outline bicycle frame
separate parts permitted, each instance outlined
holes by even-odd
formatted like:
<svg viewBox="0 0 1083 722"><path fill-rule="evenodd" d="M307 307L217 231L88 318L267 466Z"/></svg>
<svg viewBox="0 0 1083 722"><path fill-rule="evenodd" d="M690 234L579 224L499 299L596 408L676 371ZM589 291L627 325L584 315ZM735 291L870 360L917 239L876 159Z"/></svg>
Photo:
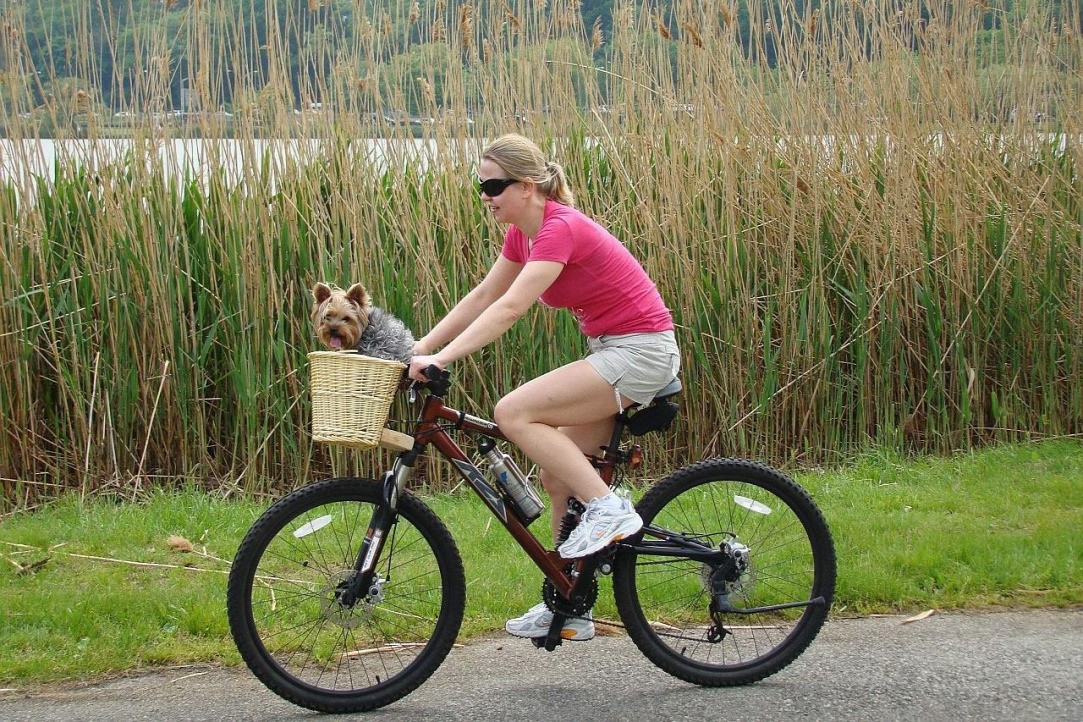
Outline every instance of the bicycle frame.
<svg viewBox="0 0 1083 722"><path fill-rule="evenodd" d="M394 519L397 501L413 472L415 463L429 445L435 447L441 456L450 461L463 479L476 493L561 595L567 599L575 599L579 581L589 584L593 579L593 569L598 560L590 557L572 560L563 559L557 551L547 549L508 507L500 490L491 483L448 432L447 428L509 441L494 422L461 411L445 405L442 391L431 390L425 399L413 432L414 447L398 454L391 469L384 476L384 504L375 513L355 565L356 574L341 599L347 606L359 599L372 584L376 562L380 557L384 541ZM630 548L642 553L660 556L682 556L715 563L725 557L725 552L648 524L643 533L659 541L631 543L626 541L618 542L614 548ZM599 455L587 455L606 485L611 485L617 464L640 461L638 446L629 454L623 454L620 447L621 438L629 417L627 411L617 415L610 442Z"/></svg>
<svg viewBox="0 0 1083 722"><path fill-rule="evenodd" d="M548 550L508 507L501 493L475 464L446 430L447 423L457 430L484 435L504 441L509 441L495 423L460 411L444 404L442 396L430 393L425 400L414 431L415 447L411 451L400 453L391 472L397 479L403 467L410 468L426 447L431 445L445 458L451 462L467 484L474 490L490 510L545 575L563 595L570 596L577 580L565 570L569 563L554 550ZM607 485L612 478L613 466L610 461L599 460L599 471ZM401 487L396 483L396 493L401 493Z"/></svg>

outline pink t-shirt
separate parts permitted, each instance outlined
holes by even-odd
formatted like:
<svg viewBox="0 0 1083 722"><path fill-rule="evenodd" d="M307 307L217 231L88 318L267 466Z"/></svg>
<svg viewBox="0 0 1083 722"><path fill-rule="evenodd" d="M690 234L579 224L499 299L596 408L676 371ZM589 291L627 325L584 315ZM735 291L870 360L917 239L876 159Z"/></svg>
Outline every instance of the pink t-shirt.
<svg viewBox="0 0 1083 722"><path fill-rule="evenodd" d="M522 231L514 225L509 226L501 253L512 262L550 261L564 264L564 269L540 298L547 306L570 309L576 317L583 332L588 336L614 335L666 331L674 328L671 314L647 273L621 242L600 225L576 209L550 200L546 203L542 225L531 247Z"/></svg>

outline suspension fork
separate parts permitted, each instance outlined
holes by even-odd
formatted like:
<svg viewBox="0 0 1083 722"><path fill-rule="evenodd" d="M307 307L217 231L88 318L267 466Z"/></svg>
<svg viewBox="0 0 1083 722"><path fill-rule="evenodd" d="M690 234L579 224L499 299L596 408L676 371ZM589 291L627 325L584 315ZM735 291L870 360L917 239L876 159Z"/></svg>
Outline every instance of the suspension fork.
<svg viewBox="0 0 1083 722"><path fill-rule="evenodd" d="M398 456L391 469L382 476L381 502L375 508L353 568L353 573L338 599L344 607L352 607L362 598L369 594L376 576L375 567L380 558L390 532L397 520L397 503L407 482L413 474L415 462L420 454L420 448L415 448Z"/></svg>

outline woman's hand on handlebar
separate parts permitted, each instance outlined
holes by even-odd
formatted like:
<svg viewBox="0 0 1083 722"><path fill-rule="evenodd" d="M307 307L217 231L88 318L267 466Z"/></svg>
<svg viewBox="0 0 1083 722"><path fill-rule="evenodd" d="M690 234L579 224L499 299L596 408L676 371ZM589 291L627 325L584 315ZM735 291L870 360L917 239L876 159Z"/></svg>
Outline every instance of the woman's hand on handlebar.
<svg viewBox="0 0 1083 722"><path fill-rule="evenodd" d="M408 376L415 381L424 382L428 382L431 378L426 375L426 371L431 365L443 370L446 364L433 355L418 355L411 358Z"/></svg>

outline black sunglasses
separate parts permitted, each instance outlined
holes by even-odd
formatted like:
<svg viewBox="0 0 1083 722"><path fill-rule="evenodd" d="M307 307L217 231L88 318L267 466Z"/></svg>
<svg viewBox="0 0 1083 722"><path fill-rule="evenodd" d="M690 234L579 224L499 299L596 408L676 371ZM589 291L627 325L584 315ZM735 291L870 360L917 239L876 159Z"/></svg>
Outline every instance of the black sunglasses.
<svg viewBox="0 0 1083 722"><path fill-rule="evenodd" d="M494 198L500 195L511 185L519 181L508 178L491 178L483 181L479 180L478 186L479 193L483 193L489 197Z"/></svg>

